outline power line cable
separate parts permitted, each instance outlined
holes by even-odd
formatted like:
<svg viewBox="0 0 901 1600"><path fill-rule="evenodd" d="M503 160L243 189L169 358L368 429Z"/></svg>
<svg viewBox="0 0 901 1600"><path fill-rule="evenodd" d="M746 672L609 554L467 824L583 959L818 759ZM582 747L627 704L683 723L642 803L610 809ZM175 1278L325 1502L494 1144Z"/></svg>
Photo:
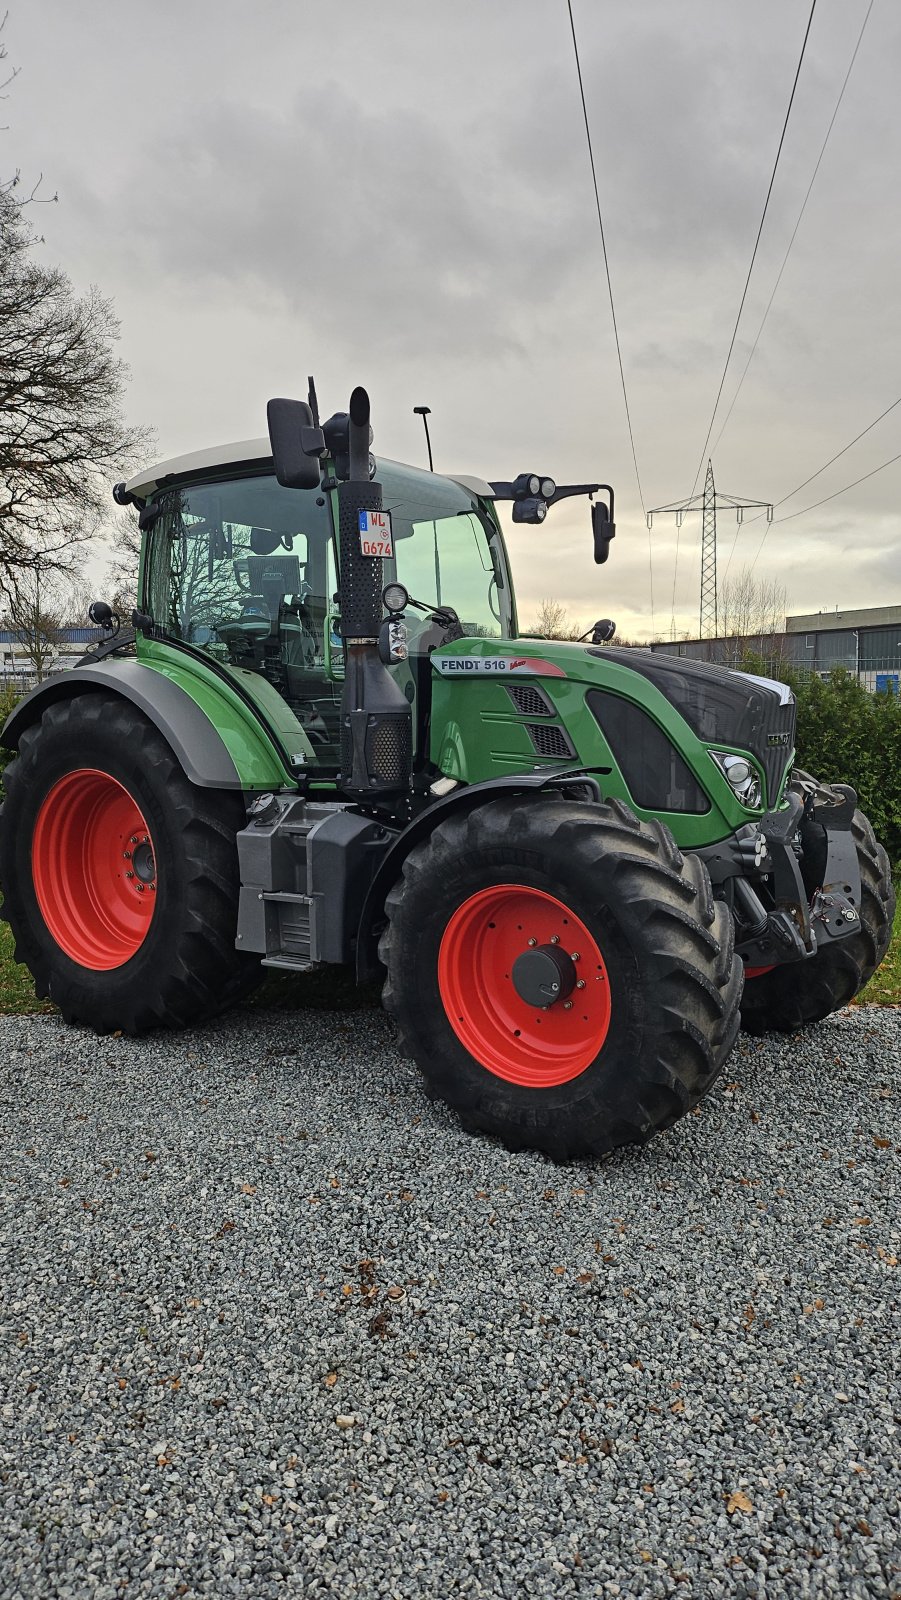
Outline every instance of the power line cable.
<svg viewBox="0 0 901 1600"><path fill-rule="evenodd" d="M576 31L571 0L566 0L574 52L590 166L600 232L606 278L617 356L632 456L642 513L647 524L647 515L639 470L614 301L595 161ZM652 632L654 627L653 571L651 534L648 528L648 551Z"/></svg>
<svg viewBox="0 0 901 1600"><path fill-rule="evenodd" d="M824 139L799 214L756 336L728 411L710 453L715 453L726 429L755 353L775 297L779 287L817 176L863 37L875 0L870 0Z"/></svg>
<svg viewBox="0 0 901 1600"><path fill-rule="evenodd" d="M838 497L871 478L901 459L901 451L891 458L840 489L812 504L778 519L767 525L752 564L752 571L757 562L771 527L804 515Z"/></svg>
<svg viewBox="0 0 901 1600"><path fill-rule="evenodd" d="M699 478L729 366L760 242L797 87L816 6L818 0L812 0L811 8L779 142L747 275L729 346L728 352L695 477L692 494Z"/></svg>
<svg viewBox="0 0 901 1600"><path fill-rule="evenodd" d="M723 389L748 291L785 138L817 2L812 0L810 12L795 73L788 105L771 174L751 259L730 341L725 364L689 498L693 498L703 464ZM678 536L674 567L673 594L672 606L674 619L678 558Z"/></svg>
<svg viewBox="0 0 901 1600"><path fill-rule="evenodd" d="M901 395L887 407L869 424L836 453L822 466L774 503L777 508L786 502L828 469L836 461L872 430L876 425L901 404ZM758 517L748 519L750 523L759 519ZM788 518L779 518L780 523Z"/></svg>

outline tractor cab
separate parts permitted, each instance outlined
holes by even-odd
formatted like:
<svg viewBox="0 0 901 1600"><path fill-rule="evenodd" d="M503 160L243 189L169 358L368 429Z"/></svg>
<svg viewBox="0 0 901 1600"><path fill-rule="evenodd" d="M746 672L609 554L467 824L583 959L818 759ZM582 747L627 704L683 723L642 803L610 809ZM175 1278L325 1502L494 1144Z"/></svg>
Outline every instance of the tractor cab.
<svg viewBox="0 0 901 1600"><path fill-rule="evenodd" d="M124 488L142 504L146 539L140 607L160 633L202 652L264 700L274 688L312 748L312 763L323 772L336 773L340 765L340 720L344 663L335 492L326 486L298 490L281 486L274 475L268 439L232 447L232 463L223 465L224 449L181 458L136 476ZM454 479L380 459L377 468L391 530L391 553L383 558L384 578L402 583L426 608L407 619L407 659L391 668L411 703L428 697L427 653L444 639L447 629L439 614L443 604L452 606L467 637L505 639L516 635L516 618L503 537L494 513L491 486L476 479Z"/></svg>

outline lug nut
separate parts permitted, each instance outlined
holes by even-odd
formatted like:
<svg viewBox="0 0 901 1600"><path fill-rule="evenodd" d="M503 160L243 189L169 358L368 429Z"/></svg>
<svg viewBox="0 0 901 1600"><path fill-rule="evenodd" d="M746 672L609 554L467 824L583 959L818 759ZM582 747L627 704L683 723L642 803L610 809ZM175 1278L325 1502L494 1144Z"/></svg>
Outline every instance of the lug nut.
<svg viewBox="0 0 901 1600"><path fill-rule="evenodd" d="M135 846L139 841L137 836L131 836L130 843Z"/></svg>
<svg viewBox="0 0 901 1600"><path fill-rule="evenodd" d="M135 875L133 871L128 871L126 874L126 878L129 880L133 880Z"/></svg>
<svg viewBox="0 0 901 1600"><path fill-rule="evenodd" d="M537 945L537 939L531 936L528 940L528 946L533 947Z"/></svg>
<svg viewBox="0 0 901 1600"><path fill-rule="evenodd" d="M144 884L139 881L136 885L137 891L143 893L145 888Z"/></svg>
<svg viewBox="0 0 901 1600"><path fill-rule="evenodd" d="M563 1009L568 1011L572 1009L572 1002L568 1000L564 1002Z"/></svg>
<svg viewBox="0 0 901 1600"><path fill-rule="evenodd" d="M558 935L552 935L550 942L553 945L558 945L560 941Z"/></svg>
<svg viewBox="0 0 901 1600"><path fill-rule="evenodd" d="M128 860L132 860L132 851L128 850L123 851L124 859Z"/></svg>
<svg viewBox="0 0 901 1600"><path fill-rule="evenodd" d="M570 959L574 962L578 962L580 959L580 952L571 952Z"/></svg>
<svg viewBox="0 0 901 1600"><path fill-rule="evenodd" d="M584 989L586 985L585 980L577 980L576 985L576 989Z"/></svg>

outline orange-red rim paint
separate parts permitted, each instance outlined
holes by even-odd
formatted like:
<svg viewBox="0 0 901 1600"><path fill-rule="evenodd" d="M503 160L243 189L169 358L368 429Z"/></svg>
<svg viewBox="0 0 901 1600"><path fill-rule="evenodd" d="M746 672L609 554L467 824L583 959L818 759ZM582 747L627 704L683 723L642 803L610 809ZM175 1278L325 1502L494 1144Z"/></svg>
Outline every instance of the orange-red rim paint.
<svg viewBox="0 0 901 1600"><path fill-rule="evenodd" d="M772 964L763 966L754 966L746 967L744 975L746 979L751 979L759 977L775 969Z"/></svg>
<svg viewBox="0 0 901 1600"><path fill-rule="evenodd" d="M480 891L465 900L450 917L439 948L438 981L442 1002L454 1032L471 1055L493 1075L526 1088L551 1088L571 1081L586 1070L603 1046L612 1016L609 978L600 948L583 921L561 901L542 891L518 884L501 884ZM559 1000L546 1009L527 1004L515 989L511 972L518 955L530 948L530 941L539 946L555 942L575 960L576 974L585 987L572 990L570 1010Z"/></svg>
<svg viewBox="0 0 901 1600"><path fill-rule="evenodd" d="M107 773L88 768L72 771L52 785L39 810L32 838L32 877L39 910L52 937L70 959L89 970L106 971L122 966L137 953L147 936L155 910L156 880L153 847L145 818L129 791Z"/></svg>

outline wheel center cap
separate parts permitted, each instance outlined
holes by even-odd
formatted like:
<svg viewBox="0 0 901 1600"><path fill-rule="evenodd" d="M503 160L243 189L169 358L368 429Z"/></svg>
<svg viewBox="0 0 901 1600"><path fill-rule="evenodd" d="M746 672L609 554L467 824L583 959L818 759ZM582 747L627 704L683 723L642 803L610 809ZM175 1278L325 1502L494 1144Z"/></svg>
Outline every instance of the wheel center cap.
<svg viewBox="0 0 901 1600"><path fill-rule="evenodd" d="M518 956L513 965L511 976L516 993L529 1006L546 1007L568 997L576 985L576 969L571 957L557 946L549 944L528 949Z"/></svg>
<svg viewBox="0 0 901 1600"><path fill-rule="evenodd" d="M138 879L145 884L153 882L155 878L155 863L152 849L149 842L145 841L138 844L134 849L132 859L133 869Z"/></svg>

